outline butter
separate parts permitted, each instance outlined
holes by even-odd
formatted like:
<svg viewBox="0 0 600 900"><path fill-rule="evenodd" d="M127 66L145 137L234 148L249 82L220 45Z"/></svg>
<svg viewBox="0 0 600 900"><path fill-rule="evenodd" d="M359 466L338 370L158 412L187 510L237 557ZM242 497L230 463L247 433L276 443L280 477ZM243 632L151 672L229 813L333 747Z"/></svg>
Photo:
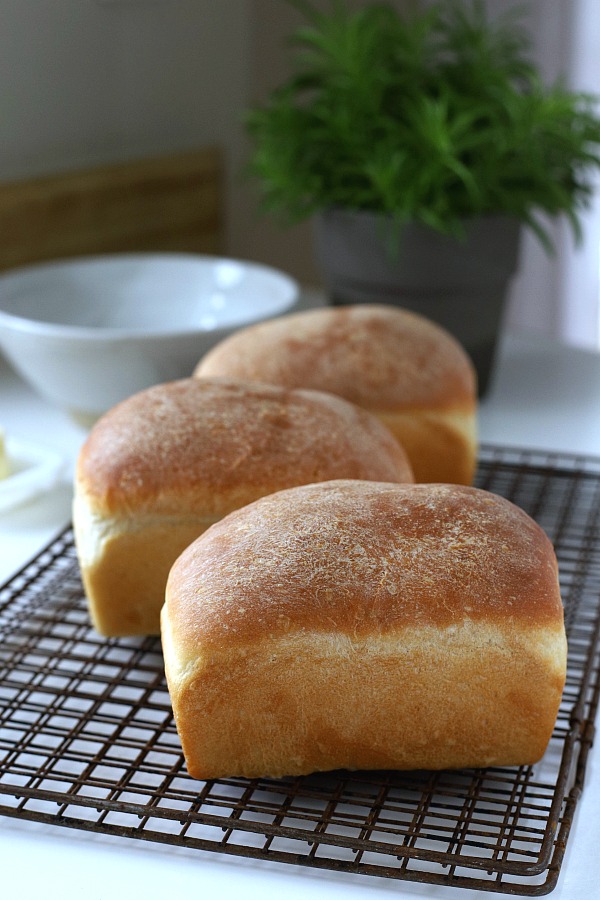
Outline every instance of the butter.
<svg viewBox="0 0 600 900"><path fill-rule="evenodd" d="M9 473L9 467L8 460L5 447L4 434L0 427L0 479L5 478Z"/></svg>

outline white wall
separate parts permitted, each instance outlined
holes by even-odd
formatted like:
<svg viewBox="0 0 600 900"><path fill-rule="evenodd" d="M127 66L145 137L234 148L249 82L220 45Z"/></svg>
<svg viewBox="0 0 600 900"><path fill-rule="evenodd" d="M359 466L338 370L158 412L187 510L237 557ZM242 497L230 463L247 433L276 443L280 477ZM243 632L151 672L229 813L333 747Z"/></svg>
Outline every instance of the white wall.
<svg viewBox="0 0 600 900"><path fill-rule="evenodd" d="M532 234L525 234L522 244L520 272L514 283L507 315L507 326L513 330L530 331L594 350L600 349L600 196L597 195L581 216L582 242L577 245L565 218L554 221L551 228L555 244L556 255L549 257ZM530 23L534 57L546 81L553 82L560 78L573 90L598 94L600 90L600 3L596 0L530 0ZM486 0L491 9L511 7L511 0Z"/></svg>
<svg viewBox="0 0 600 900"><path fill-rule="evenodd" d="M210 143L221 144L228 153L228 208L235 208L234 190L241 161L240 115L246 101L249 48L249 0L0 0L0 179L7 180L98 163L183 150ZM228 214L230 242L237 244L236 217Z"/></svg>

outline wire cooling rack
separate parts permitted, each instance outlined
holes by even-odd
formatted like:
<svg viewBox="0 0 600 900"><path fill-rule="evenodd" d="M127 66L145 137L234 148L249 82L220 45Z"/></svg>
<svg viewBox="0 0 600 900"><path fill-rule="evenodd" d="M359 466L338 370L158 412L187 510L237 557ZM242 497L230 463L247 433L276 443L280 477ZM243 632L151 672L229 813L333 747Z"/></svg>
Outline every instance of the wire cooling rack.
<svg viewBox="0 0 600 900"><path fill-rule="evenodd" d="M501 494L524 508L544 527L557 548L569 643L568 678L556 728L545 757L537 766L449 772L341 772L282 780L232 778L205 782L193 781L186 772L164 679L160 643L157 639L103 639L90 628L70 529L0 591L0 813L9 816L198 849L354 873L526 895L548 894L556 884L583 779L599 694L600 560L600 460L484 447L478 471L478 485Z"/></svg>

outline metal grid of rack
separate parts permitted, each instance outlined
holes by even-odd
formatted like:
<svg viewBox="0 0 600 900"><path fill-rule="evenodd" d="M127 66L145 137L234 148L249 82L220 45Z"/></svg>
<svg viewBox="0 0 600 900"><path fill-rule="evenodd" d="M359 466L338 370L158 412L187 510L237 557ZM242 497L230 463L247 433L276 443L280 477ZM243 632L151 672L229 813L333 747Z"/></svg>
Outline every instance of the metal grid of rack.
<svg viewBox="0 0 600 900"><path fill-rule="evenodd" d="M484 447L476 483L519 504L544 527L557 548L569 643L567 682L556 728L544 759L534 767L438 772L336 772L283 780L233 778L207 782L194 781L187 774L171 712L158 639L103 639L90 627L70 528L0 591L0 814L127 837L347 872L525 895L546 894L555 886L583 780L600 688L600 460Z"/></svg>

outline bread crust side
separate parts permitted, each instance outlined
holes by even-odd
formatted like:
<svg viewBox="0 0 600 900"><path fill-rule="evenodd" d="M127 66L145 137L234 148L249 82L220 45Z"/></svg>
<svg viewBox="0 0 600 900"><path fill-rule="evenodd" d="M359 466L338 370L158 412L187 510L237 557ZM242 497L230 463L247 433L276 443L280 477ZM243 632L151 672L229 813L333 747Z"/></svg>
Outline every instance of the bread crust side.
<svg viewBox="0 0 600 900"><path fill-rule="evenodd" d="M470 406L449 411L413 410L409 412L374 412L383 423L403 446L410 461L416 482L425 483L441 482L454 484L471 485L476 473L478 448L476 419Z"/></svg>
<svg viewBox="0 0 600 900"><path fill-rule="evenodd" d="M184 549L214 523L216 519L184 514L180 516L99 517L92 514L85 498L79 497L74 500L73 513L74 535L79 559L81 576L93 625L100 634L110 637L158 635L160 631L160 611L164 602L165 586L171 565Z"/></svg>
<svg viewBox="0 0 600 900"><path fill-rule="evenodd" d="M436 769L534 764L543 756L553 729L563 687L564 636L559 628L520 633L471 622L457 629L405 628L381 638L342 639L336 634L306 632L289 639L265 642L251 652L209 656L177 682L172 673L170 679L175 718L190 775L200 779L227 777L280 777L336 769Z"/></svg>

